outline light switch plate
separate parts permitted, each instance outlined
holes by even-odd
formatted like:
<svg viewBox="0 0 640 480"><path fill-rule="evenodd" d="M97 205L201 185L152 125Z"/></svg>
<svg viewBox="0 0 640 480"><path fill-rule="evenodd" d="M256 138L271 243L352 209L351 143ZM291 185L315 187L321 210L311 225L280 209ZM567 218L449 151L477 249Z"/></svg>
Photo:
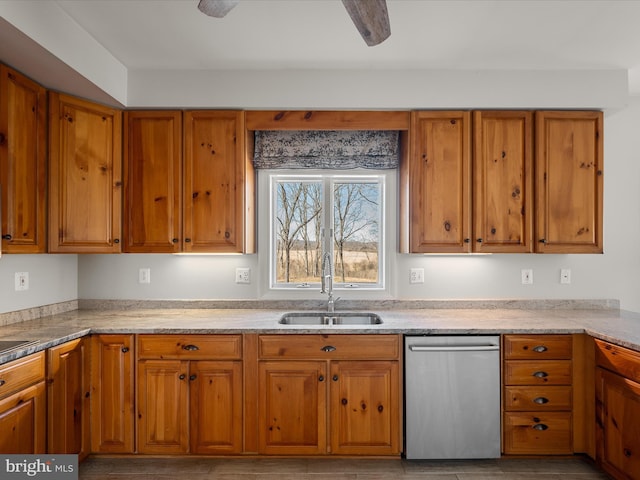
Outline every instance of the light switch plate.
<svg viewBox="0 0 640 480"><path fill-rule="evenodd" d="M29 272L15 272L15 291L24 291L29 290Z"/></svg>

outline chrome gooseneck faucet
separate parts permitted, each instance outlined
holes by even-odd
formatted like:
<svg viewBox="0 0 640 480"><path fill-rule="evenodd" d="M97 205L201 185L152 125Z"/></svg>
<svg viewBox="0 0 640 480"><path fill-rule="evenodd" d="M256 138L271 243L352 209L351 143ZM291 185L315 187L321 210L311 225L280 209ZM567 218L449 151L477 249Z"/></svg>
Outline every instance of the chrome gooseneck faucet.
<svg viewBox="0 0 640 480"><path fill-rule="evenodd" d="M334 299L333 294L332 259L330 252L325 252L323 256L321 270L321 293L328 293L327 310L330 313L334 313L335 303L338 299Z"/></svg>

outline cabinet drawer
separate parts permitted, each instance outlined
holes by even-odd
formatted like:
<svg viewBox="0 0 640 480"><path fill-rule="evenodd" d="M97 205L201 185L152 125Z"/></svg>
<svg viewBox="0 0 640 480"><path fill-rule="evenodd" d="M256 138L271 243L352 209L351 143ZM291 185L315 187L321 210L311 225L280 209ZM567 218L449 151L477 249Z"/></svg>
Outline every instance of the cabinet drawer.
<svg viewBox="0 0 640 480"><path fill-rule="evenodd" d="M572 381L572 370L571 361L567 360L550 360L534 362L528 361L510 360L505 362L505 366L504 379L505 385L571 385Z"/></svg>
<svg viewBox="0 0 640 480"><path fill-rule="evenodd" d="M517 413L509 412L504 415L504 454L573 454L571 429L572 421L571 412L527 412Z"/></svg>
<svg viewBox="0 0 640 480"><path fill-rule="evenodd" d="M44 379L45 373L45 352L42 351L37 353L18 359L0 366L0 399L30 385Z"/></svg>
<svg viewBox="0 0 640 480"><path fill-rule="evenodd" d="M636 382L640 383L640 353L633 350L615 345L596 339L595 338L596 352L596 361L597 365L617 373Z"/></svg>
<svg viewBox="0 0 640 480"><path fill-rule="evenodd" d="M399 341L397 335L261 335L259 339L259 358L292 358L315 359L373 359L378 360L397 359L399 354Z"/></svg>
<svg viewBox="0 0 640 480"><path fill-rule="evenodd" d="M138 335L138 352L139 358L171 359L240 359L242 355L242 335Z"/></svg>
<svg viewBox="0 0 640 480"><path fill-rule="evenodd" d="M513 411L546 410L572 410L572 388L569 386L510 386L505 388L504 403L505 410Z"/></svg>
<svg viewBox="0 0 640 480"><path fill-rule="evenodd" d="M570 359L572 352L572 335L505 335L503 348L505 359Z"/></svg>

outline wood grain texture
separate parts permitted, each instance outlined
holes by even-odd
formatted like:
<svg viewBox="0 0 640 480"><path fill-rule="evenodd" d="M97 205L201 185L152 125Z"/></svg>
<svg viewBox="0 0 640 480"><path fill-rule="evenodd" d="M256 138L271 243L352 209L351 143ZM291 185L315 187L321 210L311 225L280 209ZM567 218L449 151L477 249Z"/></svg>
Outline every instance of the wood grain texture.
<svg viewBox="0 0 640 480"><path fill-rule="evenodd" d="M40 382L23 389L6 398L0 400L0 442L0 454L40 454L45 453L46 447L46 396L45 381Z"/></svg>
<svg viewBox="0 0 640 480"><path fill-rule="evenodd" d="M246 130L252 130L408 130L410 125L410 113L406 111L327 111L296 110L292 111L246 111Z"/></svg>
<svg viewBox="0 0 640 480"><path fill-rule="evenodd" d="M6 253L44 253L47 247L47 218L46 214L47 188L47 93L45 88L5 65L0 65L0 174L2 217L2 225L0 225L2 251Z"/></svg>

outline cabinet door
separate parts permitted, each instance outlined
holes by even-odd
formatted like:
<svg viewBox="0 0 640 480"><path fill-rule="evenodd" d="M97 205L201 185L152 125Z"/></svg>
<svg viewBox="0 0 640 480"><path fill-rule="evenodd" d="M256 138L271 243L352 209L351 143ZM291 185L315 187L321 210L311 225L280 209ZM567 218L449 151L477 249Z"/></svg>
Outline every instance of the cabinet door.
<svg viewBox="0 0 640 480"><path fill-rule="evenodd" d="M244 112L226 111L187 111L184 115L185 147L184 172L184 252L207 252L240 253L244 252L245 234L244 230L245 208L245 173L247 168L244 156Z"/></svg>
<svg viewBox="0 0 640 480"><path fill-rule="evenodd" d="M84 338L71 341L61 345L48 349L47 376L48 420L48 453L77 454L83 457L90 453L89 436L89 361L87 353L88 340Z"/></svg>
<svg viewBox="0 0 640 480"><path fill-rule="evenodd" d="M199 454L214 454L237 453L242 451L243 426L242 419L242 363L237 361L196 361L190 363L190 411L191 433L191 452Z"/></svg>
<svg viewBox="0 0 640 480"><path fill-rule="evenodd" d="M91 354L91 417L92 421L91 432L92 453L134 453L134 366L133 348L134 342L133 335L98 335L92 337Z"/></svg>
<svg viewBox="0 0 640 480"><path fill-rule="evenodd" d="M41 382L26 388L0 401L0 450L1 454L32 454L45 453L46 443L46 404L45 381Z"/></svg>
<svg viewBox="0 0 640 480"><path fill-rule="evenodd" d="M46 251L46 91L43 87L5 66L0 65L0 175L2 219L1 232L2 251L6 253L40 253Z"/></svg>
<svg viewBox="0 0 640 480"><path fill-rule="evenodd" d="M189 379L189 362L176 360L149 360L139 362L138 367L138 453L156 453L167 454L186 453L189 449L189 416L188 401Z"/></svg>
<svg viewBox="0 0 640 480"><path fill-rule="evenodd" d="M326 421L327 370L326 361L261 361L259 365L259 453L288 455L325 453L327 448L326 435Z"/></svg>
<svg viewBox="0 0 640 480"><path fill-rule="evenodd" d="M143 253L172 253L179 252L181 248L181 232L182 132L182 113L178 111L127 111L124 117L124 183L125 187L124 204L124 251Z"/></svg>
<svg viewBox="0 0 640 480"><path fill-rule="evenodd" d="M610 372L601 368L597 368L596 376L597 414L598 437L597 456L598 460L604 468L616 478L633 479L640 479L640 453L637 449L640 445L640 384Z"/></svg>
<svg viewBox="0 0 640 480"><path fill-rule="evenodd" d="M49 110L50 176L49 251L53 253L115 253L120 251L121 223L121 169L121 111L61 94L51 93Z"/></svg>
<svg viewBox="0 0 640 480"><path fill-rule="evenodd" d="M410 244L410 253L457 253L470 251L471 218L470 189L471 172L470 137L470 112L421 111L412 113L411 128L411 142L409 176Z"/></svg>
<svg viewBox="0 0 640 480"><path fill-rule="evenodd" d="M399 427L400 423L399 402L399 371L397 362L355 361L336 361L331 363L330 407L331 415L331 451L335 454L395 455L399 453Z"/></svg>
<svg viewBox="0 0 640 480"><path fill-rule="evenodd" d="M473 250L477 252L506 253L532 253L533 217L533 202L532 137L533 125L531 112L521 111L474 111L473 206L473 221L474 227Z"/></svg>
<svg viewBox="0 0 640 480"><path fill-rule="evenodd" d="M536 173L537 251L545 253L602 253L603 159L603 140L602 136L603 118L602 112L566 112L542 111L536 113Z"/></svg>

